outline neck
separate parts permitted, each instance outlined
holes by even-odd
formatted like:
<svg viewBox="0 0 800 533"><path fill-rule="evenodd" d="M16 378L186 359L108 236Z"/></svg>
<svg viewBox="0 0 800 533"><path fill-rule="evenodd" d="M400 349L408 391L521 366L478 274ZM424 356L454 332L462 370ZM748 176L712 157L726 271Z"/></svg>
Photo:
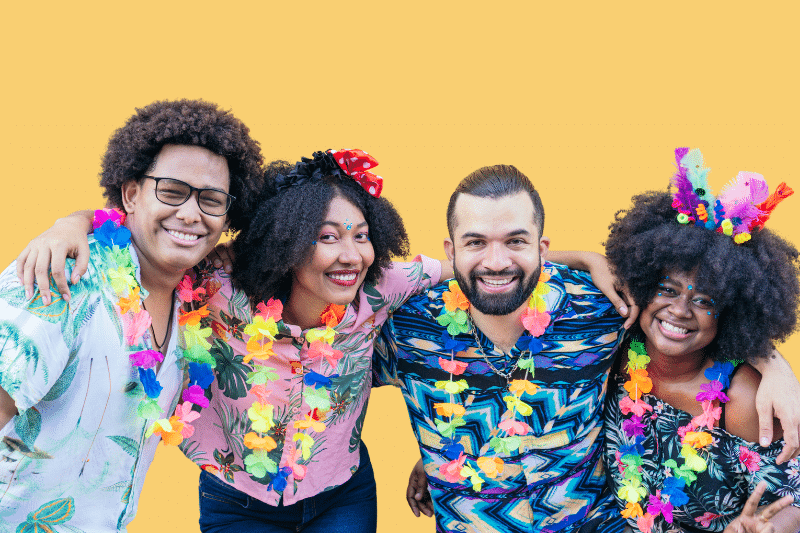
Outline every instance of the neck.
<svg viewBox="0 0 800 533"><path fill-rule="evenodd" d="M320 316L324 311L327 304L321 304L318 302L312 302L308 301L303 297L298 295L298 291L293 291L287 303L284 308L283 315L284 321L290 324L296 325L303 329L313 328L321 325L321 321Z"/></svg>
<svg viewBox="0 0 800 533"><path fill-rule="evenodd" d="M141 284L144 289L153 296L159 299L164 298L172 299L172 293L179 283L185 274L185 271L175 272L165 272L152 266L134 244L134 248L136 248L139 261Z"/></svg>
<svg viewBox="0 0 800 533"><path fill-rule="evenodd" d="M704 369L705 363L705 359L701 352L695 352L691 354L682 354L678 356L671 356L663 354L656 349L649 340L645 340L645 345L650 361L647 367L647 371L651 378L679 382L689 381L693 379Z"/></svg>
<svg viewBox="0 0 800 533"><path fill-rule="evenodd" d="M504 315L488 315L481 312L473 306L470 307L470 312L474 324L486 337L490 339L495 346L506 353L510 352L517 342L525 330L521 320L521 315L528 304L527 300L522 306L510 314Z"/></svg>

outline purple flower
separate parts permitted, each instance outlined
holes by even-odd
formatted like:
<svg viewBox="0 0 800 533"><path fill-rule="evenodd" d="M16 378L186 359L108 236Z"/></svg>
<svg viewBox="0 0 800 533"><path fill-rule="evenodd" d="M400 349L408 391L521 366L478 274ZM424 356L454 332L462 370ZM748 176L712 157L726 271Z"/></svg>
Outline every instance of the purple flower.
<svg viewBox="0 0 800 533"><path fill-rule="evenodd" d="M163 362L164 357L161 352L153 350L144 350L139 352L131 353L129 357L132 365L145 369L153 368L158 363Z"/></svg>
<svg viewBox="0 0 800 533"><path fill-rule="evenodd" d="M641 417L635 416L635 415L630 418L623 421L623 430L628 437L643 436L643 430L645 426L641 421Z"/></svg>
<svg viewBox="0 0 800 533"><path fill-rule="evenodd" d="M698 393L696 397L697 401L709 401L718 400L724 403L729 401L729 397L723 392L723 383L717 380L713 380L707 384L701 384L700 387L703 392Z"/></svg>
<svg viewBox="0 0 800 533"><path fill-rule="evenodd" d="M205 397L204 390L200 386L196 385L192 385L183 391L182 396L182 400L186 402L190 402L201 407L205 408L209 406L209 400Z"/></svg>

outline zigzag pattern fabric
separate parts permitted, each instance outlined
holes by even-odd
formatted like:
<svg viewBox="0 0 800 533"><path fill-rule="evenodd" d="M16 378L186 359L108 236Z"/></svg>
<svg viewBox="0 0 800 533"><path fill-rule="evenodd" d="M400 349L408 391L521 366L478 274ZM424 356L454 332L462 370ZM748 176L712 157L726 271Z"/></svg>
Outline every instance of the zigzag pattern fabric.
<svg viewBox="0 0 800 533"><path fill-rule="evenodd" d="M402 389L415 434L418 439L436 511L437 531L471 533L621 531L624 526L606 482L601 459L603 440L603 401L614 352L622 333L622 320L608 300L592 284L588 274L547 263L551 289L546 298L553 321L541 338L545 349L535 357L534 383L542 388L529 400L533 413L520 419L534 428L532 434L524 435L519 449L500 455L506 467L495 479L485 475L482 491L475 492L469 480L451 483L439 468L452 460L444 456L445 440L436 429L434 404L447 400L442 390L435 388L435 382L449 377L438 365L438 357L451 358L441 335L447 330L435 320L443 306L441 295L448 285L441 284L427 292L411 298L384 327L382 339L376 346L374 369L375 384L394 384ZM463 376L470 386L455 399L466 408L465 425L457 429L454 437L470 459L495 454L488 445L507 409L502 397L508 392L506 380L495 374L482 358L471 333L457 335L456 339L467 344L467 350L456 354L455 359L469 364ZM523 337L508 355L501 352L478 330L478 338L490 363L501 371L510 370L526 344ZM518 369L511 379L519 378L525 372Z"/></svg>

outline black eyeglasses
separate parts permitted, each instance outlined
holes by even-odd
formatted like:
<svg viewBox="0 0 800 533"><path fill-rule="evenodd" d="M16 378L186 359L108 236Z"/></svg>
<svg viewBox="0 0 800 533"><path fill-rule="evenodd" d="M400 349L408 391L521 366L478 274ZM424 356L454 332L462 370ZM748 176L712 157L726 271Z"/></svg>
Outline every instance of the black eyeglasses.
<svg viewBox="0 0 800 533"><path fill-rule="evenodd" d="M235 197L220 190L208 188L196 188L182 181L173 178L144 175L143 177L155 180L155 194L157 199L163 203L173 206L179 206L185 203L194 191L198 191L197 202L201 212L211 216L222 216L227 213Z"/></svg>

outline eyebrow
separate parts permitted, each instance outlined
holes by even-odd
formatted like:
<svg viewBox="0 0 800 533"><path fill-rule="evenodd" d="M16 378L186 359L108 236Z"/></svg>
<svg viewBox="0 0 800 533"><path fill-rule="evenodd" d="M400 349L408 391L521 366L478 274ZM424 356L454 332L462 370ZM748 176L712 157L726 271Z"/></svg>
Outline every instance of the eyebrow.
<svg viewBox="0 0 800 533"><path fill-rule="evenodd" d="M530 236L531 234L530 232L524 229L518 229L508 233L504 236L505 238L517 236L521 235ZM481 234L476 232L468 232L461 235L459 239L476 238L486 238L485 234Z"/></svg>
<svg viewBox="0 0 800 533"><path fill-rule="evenodd" d="M323 220L322 225L329 225L337 227L341 226L345 225L334 221L324 221ZM356 228L360 228L368 225L367 221L363 221L363 222L356 225L355 226Z"/></svg>

